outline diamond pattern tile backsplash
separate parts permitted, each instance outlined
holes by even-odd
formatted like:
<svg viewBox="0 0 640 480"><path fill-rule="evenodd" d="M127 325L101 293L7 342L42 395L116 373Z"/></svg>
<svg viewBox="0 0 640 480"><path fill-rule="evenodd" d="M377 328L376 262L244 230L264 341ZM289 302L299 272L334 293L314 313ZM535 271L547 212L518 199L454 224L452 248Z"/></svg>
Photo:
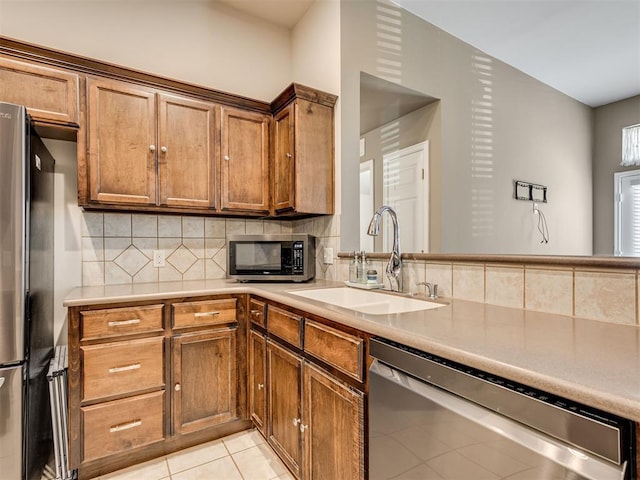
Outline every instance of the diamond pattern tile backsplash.
<svg viewBox="0 0 640 480"><path fill-rule="evenodd" d="M333 264L324 264L322 260L324 247L332 247L336 258L339 245L339 217L320 217L295 221L230 219L206 217L84 212L82 230L82 281L85 286L163 281L190 280L225 278L226 272L226 234L291 233L309 233L318 237L316 248L316 278L336 279L337 258ZM153 267L153 250L162 250L165 258L165 267Z"/></svg>

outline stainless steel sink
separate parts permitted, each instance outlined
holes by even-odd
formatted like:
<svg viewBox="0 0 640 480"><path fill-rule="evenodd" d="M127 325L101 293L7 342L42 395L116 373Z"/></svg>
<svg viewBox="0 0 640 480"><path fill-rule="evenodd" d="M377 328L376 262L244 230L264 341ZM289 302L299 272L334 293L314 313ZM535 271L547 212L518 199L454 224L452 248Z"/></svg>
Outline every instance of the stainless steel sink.
<svg viewBox="0 0 640 480"><path fill-rule="evenodd" d="M381 292L375 291L360 290L347 287L305 290L296 290L287 292L291 294L368 314L377 315L402 313L432 309L446 306L444 304L413 298L387 294Z"/></svg>

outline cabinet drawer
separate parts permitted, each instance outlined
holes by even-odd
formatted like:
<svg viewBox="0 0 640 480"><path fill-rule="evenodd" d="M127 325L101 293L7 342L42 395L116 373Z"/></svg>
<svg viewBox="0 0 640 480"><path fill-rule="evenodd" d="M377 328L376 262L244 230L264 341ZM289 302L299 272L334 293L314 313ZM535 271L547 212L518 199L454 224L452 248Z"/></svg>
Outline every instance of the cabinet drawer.
<svg viewBox="0 0 640 480"><path fill-rule="evenodd" d="M268 332L297 347L302 349L302 328L303 318L299 316L270 305L267 310L268 314L267 327Z"/></svg>
<svg viewBox="0 0 640 480"><path fill-rule="evenodd" d="M150 444L164 439L163 409L164 403L164 391L161 391L81 408L81 413L83 424L83 457L85 461L104 457L125 450Z"/></svg>
<svg viewBox="0 0 640 480"><path fill-rule="evenodd" d="M115 337L131 334L140 333L162 332L163 328L162 318L163 308L162 304L147 306L120 308L86 311L80 313L81 321L81 340Z"/></svg>
<svg viewBox="0 0 640 480"><path fill-rule="evenodd" d="M229 323L237 321L236 312L236 299L222 299L220 300L214 300L187 302L173 304L173 328L182 328L204 326Z"/></svg>
<svg viewBox="0 0 640 480"><path fill-rule="evenodd" d="M83 382L83 401L92 400L110 396L130 393L164 385L163 352L163 336L154 338L81 347L82 368L84 373Z"/></svg>
<svg viewBox="0 0 640 480"><path fill-rule="evenodd" d="M260 301L251 299L250 302L250 306L249 310L251 322L259 325L264 327L266 323L265 320L265 303Z"/></svg>
<svg viewBox="0 0 640 480"><path fill-rule="evenodd" d="M334 367L359 381L363 381L363 366L364 356L363 352L364 340L355 336L310 320L306 320L304 330L305 346L304 351Z"/></svg>

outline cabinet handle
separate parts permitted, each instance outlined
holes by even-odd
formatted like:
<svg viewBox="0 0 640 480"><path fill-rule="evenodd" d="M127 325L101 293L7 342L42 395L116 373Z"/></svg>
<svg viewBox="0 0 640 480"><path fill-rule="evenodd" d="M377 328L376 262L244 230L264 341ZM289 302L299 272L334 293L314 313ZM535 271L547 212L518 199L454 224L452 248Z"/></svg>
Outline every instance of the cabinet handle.
<svg viewBox="0 0 640 480"><path fill-rule="evenodd" d="M229 161L230 159L229 155L225 155L224 158L225 161Z"/></svg>
<svg viewBox="0 0 640 480"><path fill-rule="evenodd" d="M149 148L150 151L154 152L156 150L156 146L154 145L150 145Z"/></svg>
<svg viewBox="0 0 640 480"><path fill-rule="evenodd" d="M301 424L301 419L297 418L294 418L293 421L293 426L296 427Z"/></svg>
<svg viewBox="0 0 640 480"><path fill-rule="evenodd" d="M117 373L121 372L134 370L139 369L141 368L141 364L137 363L135 364L128 365L126 366L109 368L108 372L111 373Z"/></svg>
<svg viewBox="0 0 640 480"><path fill-rule="evenodd" d="M208 312L198 312L194 314L194 317L199 318L199 317L203 317L219 315L221 313L218 311L212 311Z"/></svg>
<svg viewBox="0 0 640 480"><path fill-rule="evenodd" d="M292 154L288 153L285 154L287 158L292 158Z"/></svg>
<svg viewBox="0 0 640 480"><path fill-rule="evenodd" d="M167 153L168 149L166 146L162 146L161 149L160 149L162 153Z"/></svg>
<svg viewBox="0 0 640 480"><path fill-rule="evenodd" d="M262 390L264 388L264 384L260 383L258 383L257 386L258 390Z"/></svg>
<svg viewBox="0 0 640 480"><path fill-rule="evenodd" d="M128 422L116 425L110 427L109 432L113 433L133 428L138 427L142 425L142 421L139 419Z"/></svg>
<svg viewBox="0 0 640 480"><path fill-rule="evenodd" d="M258 317L263 315L263 312L259 310L251 310L251 314L255 316L259 316Z"/></svg>
<svg viewBox="0 0 640 480"><path fill-rule="evenodd" d="M174 389L175 391L179 391L181 390L181 386L179 383L175 385Z"/></svg>
<svg viewBox="0 0 640 480"><path fill-rule="evenodd" d="M108 324L109 327L115 327L122 326L135 325L140 323L140 319L136 318L134 319L125 320L117 321L109 321Z"/></svg>
<svg viewBox="0 0 640 480"><path fill-rule="evenodd" d="M306 432L305 431L308 427L309 426L300 423L300 432L302 433Z"/></svg>

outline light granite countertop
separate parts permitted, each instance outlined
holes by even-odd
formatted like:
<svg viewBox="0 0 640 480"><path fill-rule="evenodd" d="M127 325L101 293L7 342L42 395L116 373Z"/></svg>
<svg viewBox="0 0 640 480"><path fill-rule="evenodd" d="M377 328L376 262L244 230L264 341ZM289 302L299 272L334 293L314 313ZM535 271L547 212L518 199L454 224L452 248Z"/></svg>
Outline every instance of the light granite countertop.
<svg viewBox="0 0 640 480"><path fill-rule="evenodd" d="M227 280L206 280L75 288L63 301L66 307L129 302L161 300L178 297L223 294L253 294L383 337L558 395L640 422L640 327L609 323L451 299L439 298L447 306L430 310L388 315L373 315L361 313L291 294L295 290L335 287L342 284L319 280L301 284L240 283Z"/></svg>

